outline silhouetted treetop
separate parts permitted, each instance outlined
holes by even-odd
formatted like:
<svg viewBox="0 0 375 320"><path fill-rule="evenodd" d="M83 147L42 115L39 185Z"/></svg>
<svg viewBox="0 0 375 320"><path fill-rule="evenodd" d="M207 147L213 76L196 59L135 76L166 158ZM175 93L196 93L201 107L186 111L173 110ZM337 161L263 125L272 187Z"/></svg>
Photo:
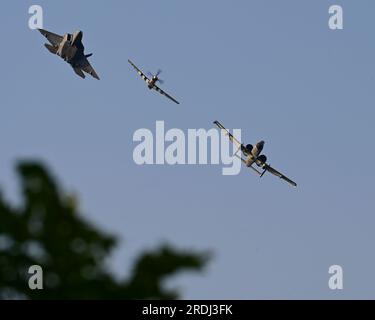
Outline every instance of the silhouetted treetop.
<svg viewBox="0 0 375 320"><path fill-rule="evenodd" d="M22 193L22 204L15 206L9 204L0 191L0 298L59 299L144 299L153 298L157 299L176 298L180 295L174 290L165 289L162 281L181 270L201 270L207 263L208 253L181 252L167 245L163 245L158 249L141 254L136 260L130 278L125 280L116 280L107 267L107 259L117 243L116 237L100 230L81 215L75 198L61 190L56 180L43 165L37 162L22 162L17 167ZM28 285L28 270L31 265L39 265L43 268L44 282L44 290L31 290Z"/></svg>

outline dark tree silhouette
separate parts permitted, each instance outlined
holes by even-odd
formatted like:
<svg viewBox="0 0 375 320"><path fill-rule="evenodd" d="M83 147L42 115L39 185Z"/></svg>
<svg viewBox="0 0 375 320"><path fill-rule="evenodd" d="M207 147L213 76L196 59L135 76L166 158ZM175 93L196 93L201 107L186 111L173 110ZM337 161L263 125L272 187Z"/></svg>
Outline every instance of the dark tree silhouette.
<svg viewBox="0 0 375 320"><path fill-rule="evenodd" d="M179 298L179 292L168 290L163 286L163 281L177 272L185 269L200 270L204 267L209 257L207 253L180 252L167 245L163 245L159 249L141 254L135 263L130 278L122 281L115 278L106 268L106 260L117 242L115 237L99 230L83 218L79 213L73 197L69 196L62 191L43 165L35 162L22 162L16 168L20 177L23 196L23 204L17 207L7 203L0 192L0 298L55 299L171 299ZM29 276L28 270L31 265L39 265L43 268L44 290L31 290L28 285Z"/></svg>

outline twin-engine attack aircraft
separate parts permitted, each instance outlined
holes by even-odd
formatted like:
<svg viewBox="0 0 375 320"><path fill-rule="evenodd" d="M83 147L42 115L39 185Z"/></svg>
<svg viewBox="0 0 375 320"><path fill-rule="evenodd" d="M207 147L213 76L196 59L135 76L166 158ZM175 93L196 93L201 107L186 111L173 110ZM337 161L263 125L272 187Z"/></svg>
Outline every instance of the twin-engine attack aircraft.
<svg viewBox="0 0 375 320"><path fill-rule="evenodd" d="M267 157L261 153L263 149L265 142L263 141L258 142L256 145L247 144L246 146L235 138L220 122L214 120L214 124L224 131L225 135L228 135L229 139L232 143L238 147L235 156L241 159L242 162L248 167L252 169L261 177L268 171L274 175L284 180L294 186L298 185L293 181L276 170L266 163L267 161ZM261 172L252 165L255 164L264 170ZM247 159L245 159L238 155L239 150Z"/></svg>
<svg viewBox="0 0 375 320"><path fill-rule="evenodd" d="M165 96L177 104L179 104L179 102L167 93L161 89L155 84L158 82L163 83L163 82L159 77L159 76L162 71L159 69L157 73L153 76L150 72L149 74L150 78L149 78L130 60L128 60L128 61L147 84L147 85L150 90L153 89Z"/></svg>
<svg viewBox="0 0 375 320"><path fill-rule="evenodd" d="M82 31L77 31L72 34L67 33L63 36L58 35L43 29L38 29L42 35L46 37L51 44L45 44L45 46L51 53L59 56L71 65L74 70L76 74L85 79L84 71L93 77L99 80L99 77L93 68L90 64L87 58L93 55L91 54L84 55L84 47L82 43L83 33Z"/></svg>

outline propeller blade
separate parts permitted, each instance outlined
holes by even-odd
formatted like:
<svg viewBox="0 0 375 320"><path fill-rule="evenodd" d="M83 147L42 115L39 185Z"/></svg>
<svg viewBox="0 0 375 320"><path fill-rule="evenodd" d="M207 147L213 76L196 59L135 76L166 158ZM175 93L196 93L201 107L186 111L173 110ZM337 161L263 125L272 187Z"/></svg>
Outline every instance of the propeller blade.
<svg viewBox="0 0 375 320"><path fill-rule="evenodd" d="M162 72L161 68L160 70L159 68L156 74L156 76L159 76Z"/></svg>

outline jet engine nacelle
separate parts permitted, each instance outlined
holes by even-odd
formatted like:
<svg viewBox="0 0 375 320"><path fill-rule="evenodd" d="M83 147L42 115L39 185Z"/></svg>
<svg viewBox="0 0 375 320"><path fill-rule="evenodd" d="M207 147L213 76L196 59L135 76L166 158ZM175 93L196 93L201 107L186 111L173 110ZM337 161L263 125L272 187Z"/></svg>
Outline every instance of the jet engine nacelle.
<svg viewBox="0 0 375 320"><path fill-rule="evenodd" d="M247 153L250 154L251 154L252 150L253 150L253 146L251 144L247 144L245 148Z"/></svg>
<svg viewBox="0 0 375 320"><path fill-rule="evenodd" d="M265 164L267 161L267 157L264 155L260 155L258 158L259 161L263 164ZM259 165L260 167L263 165Z"/></svg>

